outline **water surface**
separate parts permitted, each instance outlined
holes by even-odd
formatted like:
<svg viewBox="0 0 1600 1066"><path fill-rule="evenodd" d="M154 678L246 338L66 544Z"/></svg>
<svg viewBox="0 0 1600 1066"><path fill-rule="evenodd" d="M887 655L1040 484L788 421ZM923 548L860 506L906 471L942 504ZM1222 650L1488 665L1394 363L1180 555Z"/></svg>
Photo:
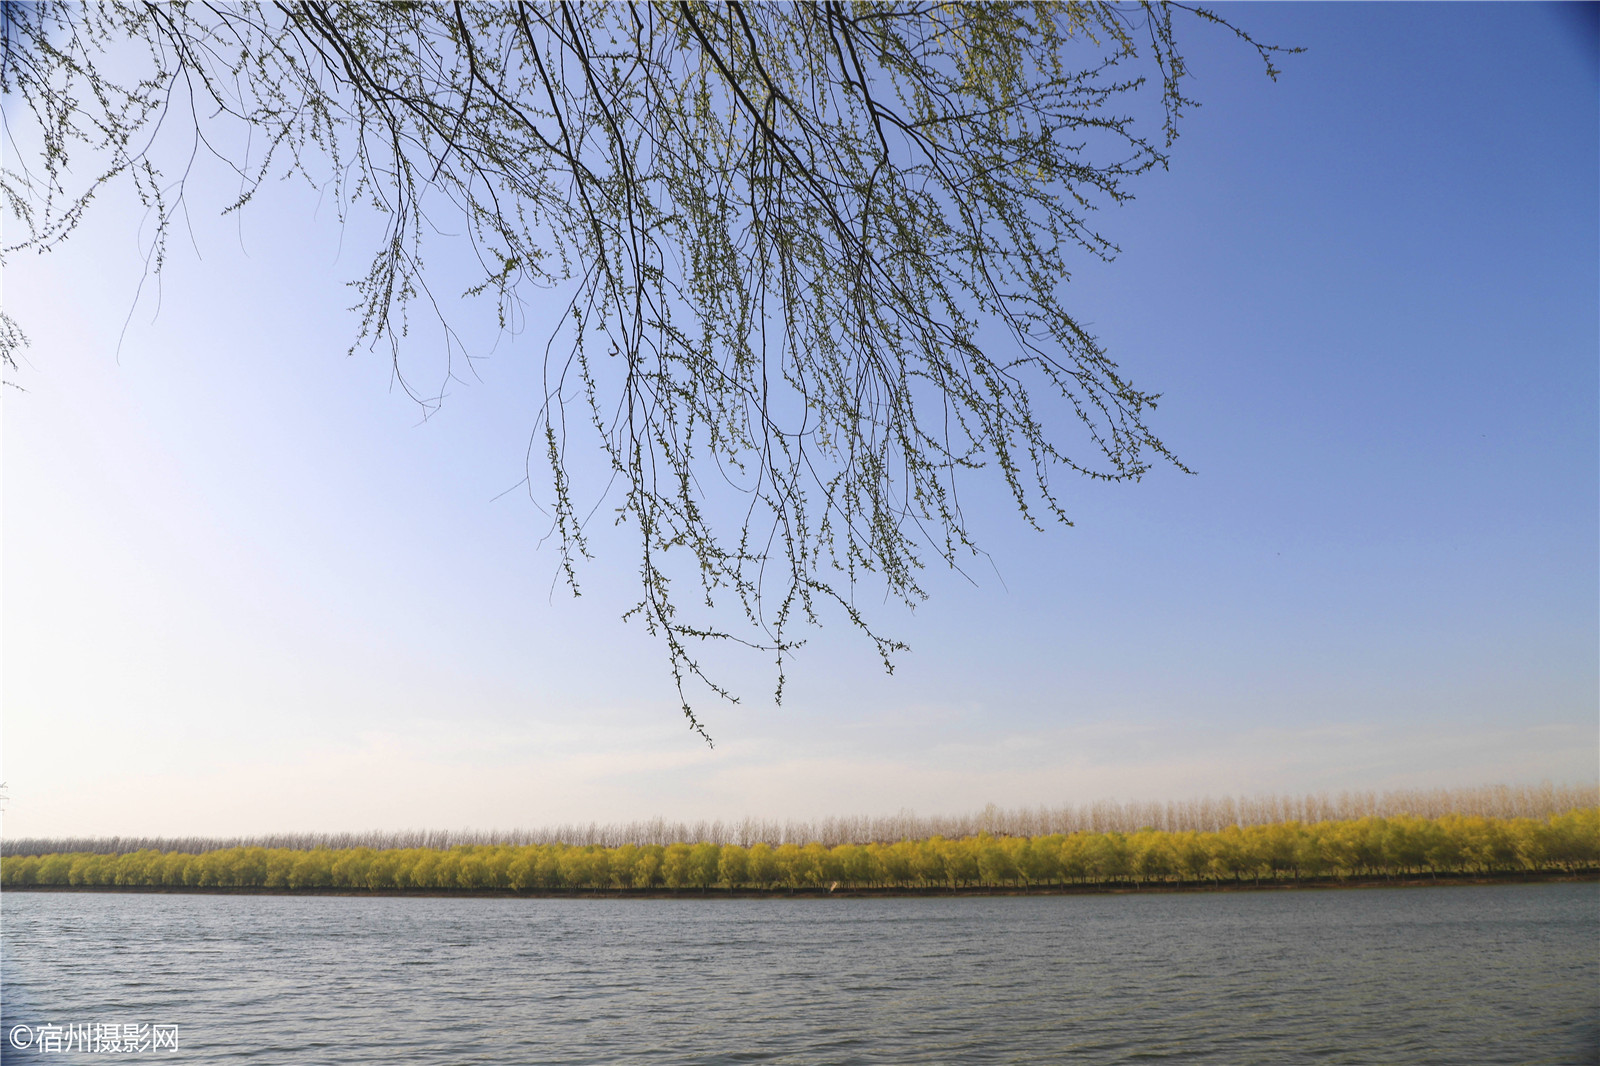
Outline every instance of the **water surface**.
<svg viewBox="0 0 1600 1066"><path fill-rule="evenodd" d="M1600 885L1551 884L1343 891L924 899L637 901L7 893L3 901L4 1024L175 1023L180 1050L131 1055L130 1060L241 1063L1109 1063L1567 1064L1600 1062ZM105 1061L105 1055L20 1054L8 1048L4 1062Z"/></svg>

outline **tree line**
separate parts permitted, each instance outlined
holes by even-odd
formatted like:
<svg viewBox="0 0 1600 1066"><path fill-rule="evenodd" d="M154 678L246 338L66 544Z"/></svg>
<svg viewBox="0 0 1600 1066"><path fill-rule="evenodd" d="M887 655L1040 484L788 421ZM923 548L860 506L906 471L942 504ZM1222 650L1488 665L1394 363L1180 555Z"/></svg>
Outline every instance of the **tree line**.
<svg viewBox="0 0 1600 1066"><path fill-rule="evenodd" d="M1409 815L1311 823L1285 822L1208 831L1155 829L1020 836L979 835L863 844L720 844L709 841L615 846L548 844L375 849L369 847L296 849L247 846L196 853L147 849L119 854L69 853L11 857L0 863L0 886L97 886L306 890L581 892L850 889L893 890L1012 888L1108 884L1210 884L1453 874L1594 871L1600 868L1600 806L1534 819L1452 814L1432 819Z"/></svg>
<svg viewBox="0 0 1600 1066"><path fill-rule="evenodd" d="M994 805L961 814L922 816L908 810L888 815L833 816L815 820L754 818L687 821L658 818L628 822L560 824L508 830L406 830L322 833L286 833L234 838L199 837L19 838L0 842L0 857L72 852L119 854L146 850L198 853L248 847L298 850L367 848L382 850L425 848L444 850L465 845L668 845L673 843L735 845L878 844L944 838L1069 835L1080 831L1133 833L1146 826L1167 831L1217 831L1234 824L1243 827L1284 822L1310 823L1412 815L1431 819L1454 813L1502 819L1547 817L1577 809L1600 806L1600 786L1544 783L1537 785L1484 785L1471 787L1209 797L1170 801L1104 800L1074 805L1005 808Z"/></svg>

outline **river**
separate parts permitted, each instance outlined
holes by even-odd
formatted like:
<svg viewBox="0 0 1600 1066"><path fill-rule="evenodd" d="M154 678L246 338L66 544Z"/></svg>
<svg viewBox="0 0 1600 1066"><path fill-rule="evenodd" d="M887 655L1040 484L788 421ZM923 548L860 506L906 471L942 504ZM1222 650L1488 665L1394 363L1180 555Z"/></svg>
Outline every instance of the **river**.
<svg viewBox="0 0 1600 1066"><path fill-rule="evenodd" d="M0 900L3 1007L5 1063L103 1061L112 1036L141 1048L130 1060L214 1063L868 1064L1108 1063L1165 1060L1181 1063L1556 1064L1600 1062L1600 885L1571 883L1398 889L917 899L605 900L378 898L12 892ZM75 1050L37 1050L52 1037Z"/></svg>

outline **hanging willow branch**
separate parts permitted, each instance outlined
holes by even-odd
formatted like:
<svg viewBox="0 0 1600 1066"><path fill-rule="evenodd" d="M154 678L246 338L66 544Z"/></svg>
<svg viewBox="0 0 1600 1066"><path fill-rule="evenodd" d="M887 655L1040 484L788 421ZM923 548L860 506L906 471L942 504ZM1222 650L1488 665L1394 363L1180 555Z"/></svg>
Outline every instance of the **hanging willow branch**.
<svg viewBox="0 0 1600 1066"><path fill-rule="evenodd" d="M1025 521L1065 520L1056 475L1135 481L1155 462L1179 463L1145 423L1157 397L1135 388L1058 299L1071 253L1110 258L1117 249L1092 223L1095 209L1127 200L1129 179L1164 163L1186 105L1174 15L1221 22L1207 12L1146 4L343 3L111 4L4 3L1 23L7 145L27 122L38 152L10 159L3 194L23 234L5 252L50 249L69 237L100 189L131 182L155 219L151 266L158 271L193 156L210 151L239 173L243 209L270 176L297 175L333 192L342 212L375 211L386 227L357 288L357 345L391 344L398 376L425 406L439 401L400 376L398 347L415 310L438 308L421 255L435 215L461 218L481 276L469 293L494 299L502 329L526 316L529 287L558 291L565 311L549 319L535 438L565 574L575 593L589 519L604 498L638 534L641 597L632 610L664 643L684 715L703 734L684 686L693 677L725 697L694 654L704 640L734 640L776 655L779 698L795 632L832 605L873 640L887 667L899 644L868 626L854 592L867 579L910 604L924 596L916 575L930 555L953 565L974 550L957 489L963 472L986 467L1000 474ZM599 442L611 466L610 485L577 484L569 458ZM156 160L162 131L188 138L177 167ZM12 369L20 338L9 318L0 324L0 344ZM230 125L249 131L248 151L225 151ZM1152 138L1130 116L1141 99L1154 118ZM692 612L672 581L699 581ZM743 612L737 627L716 620L729 599ZM1236 30L1267 62L1276 52Z"/></svg>

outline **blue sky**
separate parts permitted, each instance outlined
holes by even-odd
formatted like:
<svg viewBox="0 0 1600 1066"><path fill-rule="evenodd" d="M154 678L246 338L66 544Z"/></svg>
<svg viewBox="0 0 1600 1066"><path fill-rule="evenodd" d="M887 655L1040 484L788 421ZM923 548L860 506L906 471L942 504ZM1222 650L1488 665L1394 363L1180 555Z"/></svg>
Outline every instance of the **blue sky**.
<svg viewBox="0 0 1600 1066"><path fill-rule="evenodd" d="M430 420L392 383L385 353L344 354L355 329L344 282L360 270L359 233L340 234L313 192L283 184L226 220L200 195L164 276L138 296L140 211L106 196L65 249L7 263L4 298L34 342L4 409L4 768L15 835L534 825L575 820L822 815L1244 793L1595 779L1600 747L1597 613L1600 453L1600 154L1595 43L1573 11L1525 5L1259 5L1228 10L1263 39L1307 47L1269 83L1248 49L1205 27L1187 35L1195 98L1168 171L1141 180L1135 201L1100 220L1125 251L1113 265L1082 264L1065 293L1137 384L1164 393L1156 427L1196 475L1158 469L1138 485L1064 485L1073 528L1027 531L995 487L974 482L966 500L995 568L925 575L931 598L914 612L886 603L874 620L913 647L886 678L867 644L837 622L810 637L776 709L764 658L725 661L740 706L701 701L715 751L683 729L660 650L638 626L620 622L635 564L626 541L602 539L577 601L561 592L544 520L517 485L533 419L533 340L501 340ZM422 335L404 357L423 375L437 354Z"/></svg>

